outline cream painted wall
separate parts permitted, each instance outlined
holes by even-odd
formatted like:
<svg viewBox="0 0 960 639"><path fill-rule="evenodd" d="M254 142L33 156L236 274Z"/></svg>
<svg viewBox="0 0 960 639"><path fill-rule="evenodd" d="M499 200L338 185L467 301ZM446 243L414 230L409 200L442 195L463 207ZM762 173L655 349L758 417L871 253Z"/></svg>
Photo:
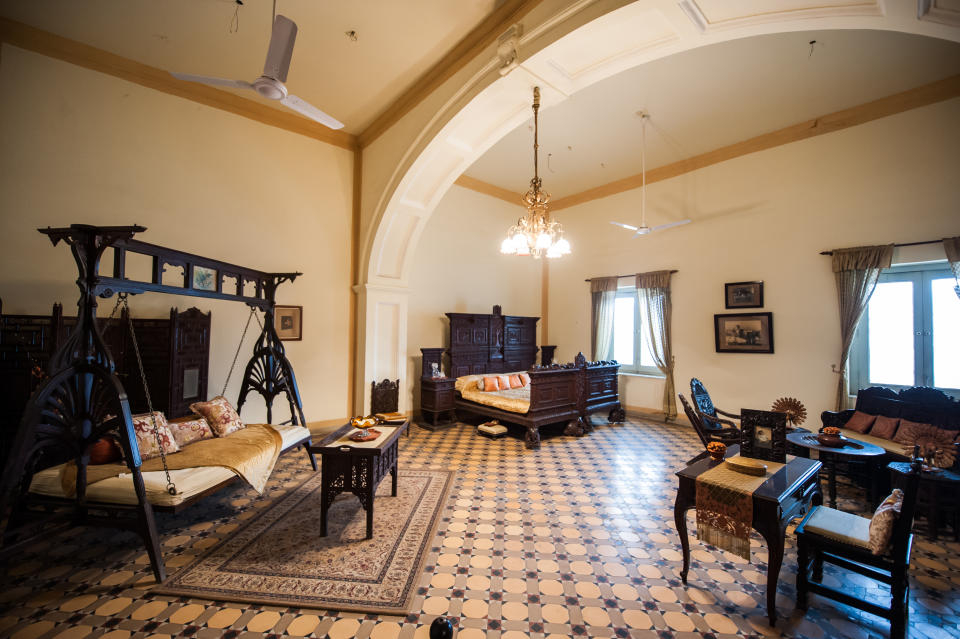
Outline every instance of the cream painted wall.
<svg viewBox="0 0 960 639"><path fill-rule="evenodd" d="M34 229L80 222L96 224L141 224L149 228L138 239L267 271L302 271L305 276L280 288L278 303L304 306L303 342L285 342L299 382L307 420L336 419L347 414L349 271L352 153L329 145L88 70L3 45L0 81L5 88L0 104L0 292L6 313L49 313L52 303L62 301L66 313L75 313L76 269L67 247L55 247ZM220 392L249 310L242 304L148 293L131 299L134 317L166 317L172 305L184 310L194 305L213 312L210 369L210 395ZM253 325L226 395L234 399L258 329ZM242 415L253 422L264 418L263 401L253 396ZM281 406L273 420L285 420L288 411ZM101 303L102 315L112 307L113 299Z"/></svg>
<svg viewBox="0 0 960 639"><path fill-rule="evenodd" d="M541 288L541 262L530 259L499 254L499 246L507 230L523 213L523 208L455 185L448 191L425 227L411 273L408 323L407 392L412 393L412 405L419 411L419 379L421 372L421 347L449 347L449 325L445 312L491 312L494 305L499 304L506 315L540 316Z"/></svg>
<svg viewBox="0 0 960 639"><path fill-rule="evenodd" d="M818 252L840 247L933 239L960 234L960 150L960 98L829 134L743 157L648 186L648 222L651 226L690 217L695 223L637 239L608 223L612 220L636 224L640 221L640 192L635 190L559 212L573 247L572 256L551 263L549 301L550 333L561 361L590 346L589 288L584 278L672 268L680 271L673 278L673 336L677 391L688 395L691 376L703 379L716 403L728 410L769 407L774 399L786 395L801 399L815 424L821 410L833 408L836 380L830 365L837 362L840 347L836 293L830 260ZM766 311L773 312L775 354L718 354L714 348L713 314L733 312L724 308L723 283L763 279ZM622 400L630 407L660 411L663 380L625 375L621 380ZM906 252L898 261L912 261Z"/></svg>

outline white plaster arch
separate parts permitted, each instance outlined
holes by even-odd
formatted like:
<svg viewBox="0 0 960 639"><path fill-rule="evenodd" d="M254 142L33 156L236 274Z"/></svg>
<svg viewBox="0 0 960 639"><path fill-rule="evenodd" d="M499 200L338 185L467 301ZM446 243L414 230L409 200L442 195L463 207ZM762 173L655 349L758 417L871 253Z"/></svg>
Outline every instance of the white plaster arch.
<svg viewBox="0 0 960 639"><path fill-rule="evenodd" d="M549 6L524 18L519 65L501 77L495 47L489 48L461 73L450 80L395 126L397 132L389 142L364 149L364 181L370 151L382 165L392 164L390 175L374 192L364 191L365 233L360 261L362 282L357 289L359 297L358 404L368 409L368 380L401 377L401 410L408 409L409 386L406 382L406 303L409 272L418 240L437 203L466 168L505 135L530 117L531 87L540 85L545 109L599 81L630 68L683 51L734 39L799 30L862 29L890 30L960 41L960 15L923 14L926 3L906 0L684 0L679 2L668 0L575 0L543 3Z"/></svg>

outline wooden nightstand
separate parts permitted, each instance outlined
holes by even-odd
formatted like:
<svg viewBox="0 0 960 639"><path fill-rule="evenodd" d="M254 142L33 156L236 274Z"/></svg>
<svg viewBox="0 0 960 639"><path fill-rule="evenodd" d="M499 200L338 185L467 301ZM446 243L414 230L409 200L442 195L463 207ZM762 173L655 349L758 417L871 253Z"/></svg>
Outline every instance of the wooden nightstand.
<svg viewBox="0 0 960 639"><path fill-rule="evenodd" d="M424 420L430 423L420 424L429 430L434 430L452 425L456 420L454 409L454 394L455 378L437 378L423 377L421 381L421 410Z"/></svg>

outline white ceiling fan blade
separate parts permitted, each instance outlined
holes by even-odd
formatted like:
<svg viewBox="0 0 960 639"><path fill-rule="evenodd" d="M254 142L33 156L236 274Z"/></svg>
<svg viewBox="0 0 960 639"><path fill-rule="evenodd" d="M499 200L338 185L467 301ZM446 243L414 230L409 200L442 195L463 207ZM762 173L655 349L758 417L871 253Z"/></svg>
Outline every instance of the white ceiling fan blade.
<svg viewBox="0 0 960 639"><path fill-rule="evenodd" d="M339 129L345 126L341 122L298 97L294 95L289 95L280 102L291 109L332 129Z"/></svg>
<svg viewBox="0 0 960 639"><path fill-rule="evenodd" d="M180 80L201 83L216 86L222 86L246 89L253 89L253 85L249 82L237 80L232 80L174 72L169 72L172 76Z"/></svg>
<svg viewBox="0 0 960 639"><path fill-rule="evenodd" d="M277 15L274 23L263 73L267 77L286 82L297 32L297 25L291 20L282 15Z"/></svg>
<svg viewBox="0 0 960 639"><path fill-rule="evenodd" d="M693 220L687 219L683 220L666 224L655 226L650 230L654 231L662 230L690 223Z"/></svg>
<svg viewBox="0 0 960 639"><path fill-rule="evenodd" d="M619 226L626 229L635 231L638 230L638 227L622 223L611 221L610 223L614 225Z"/></svg>

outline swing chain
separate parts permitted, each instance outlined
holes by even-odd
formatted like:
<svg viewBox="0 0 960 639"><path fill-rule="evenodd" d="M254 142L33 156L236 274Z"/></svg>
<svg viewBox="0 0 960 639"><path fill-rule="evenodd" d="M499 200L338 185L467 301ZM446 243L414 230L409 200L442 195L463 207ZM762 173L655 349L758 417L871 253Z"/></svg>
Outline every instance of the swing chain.
<svg viewBox="0 0 960 639"><path fill-rule="evenodd" d="M154 434L159 451L167 483L166 490L171 495L177 495L176 487L170 476L164 449L152 404L152 401L133 324L127 300L127 293L118 293L117 308L122 304L127 314L128 325L143 387Z"/></svg>
<svg viewBox="0 0 960 639"><path fill-rule="evenodd" d="M256 308L251 305L247 321L240 339L230 368L227 377L220 395L225 397L227 389L239 355L252 318L256 312Z"/></svg>

